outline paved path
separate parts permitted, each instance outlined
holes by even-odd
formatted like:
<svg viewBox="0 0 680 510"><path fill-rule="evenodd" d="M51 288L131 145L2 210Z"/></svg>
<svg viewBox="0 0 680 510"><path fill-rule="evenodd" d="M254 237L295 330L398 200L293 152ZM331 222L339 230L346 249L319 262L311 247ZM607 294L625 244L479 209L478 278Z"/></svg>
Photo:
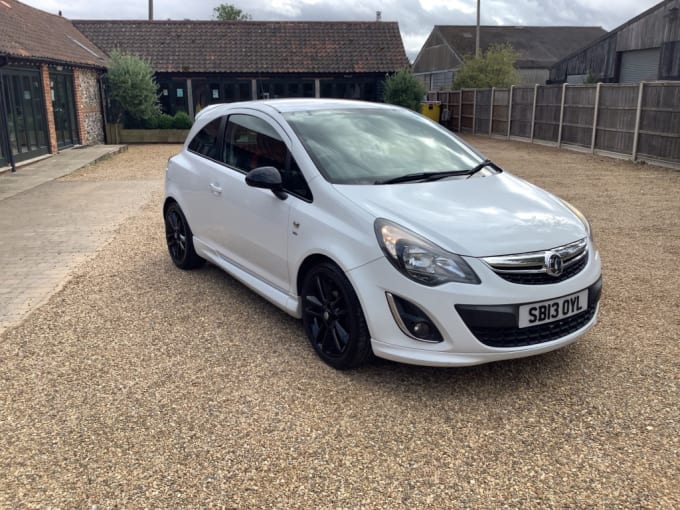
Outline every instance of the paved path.
<svg viewBox="0 0 680 510"><path fill-rule="evenodd" d="M58 154L29 165L20 167L14 174L9 171L0 172L0 200L3 200L52 180L71 173L83 167L110 157L114 154L126 150L126 145L95 145L93 146L86 146L65 150Z"/></svg>
<svg viewBox="0 0 680 510"><path fill-rule="evenodd" d="M70 272L82 262L87 260L112 237L116 229L124 219L138 212L151 196L152 191L160 189L160 181L120 181L98 182L53 180L121 150L119 146L98 146L79 150L71 150L27 167L20 168L16 174L0 174L0 332L22 320L29 312L43 303L65 283Z"/></svg>

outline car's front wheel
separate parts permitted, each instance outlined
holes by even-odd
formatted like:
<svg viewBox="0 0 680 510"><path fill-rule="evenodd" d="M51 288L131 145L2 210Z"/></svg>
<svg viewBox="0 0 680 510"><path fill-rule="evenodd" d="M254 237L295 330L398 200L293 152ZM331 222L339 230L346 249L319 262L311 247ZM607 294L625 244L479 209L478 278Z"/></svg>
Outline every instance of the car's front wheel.
<svg viewBox="0 0 680 510"><path fill-rule="evenodd" d="M193 235L184 215L177 202L173 202L166 207L164 215L166 238L169 253L174 264L181 269L192 269L200 267L205 263L205 260L196 254L193 243Z"/></svg>
<svg viewBox="0 0 680 510"><path fill-rule="evenodd" d="M302 307L302 318L304 330L317 354L328 364L337 369L348 369L357 367L366 361L372 353L370 342L370 337L362 309L350 282L336 265L329 263L321 263L308 271L304 278L301 291Z"/></svg>

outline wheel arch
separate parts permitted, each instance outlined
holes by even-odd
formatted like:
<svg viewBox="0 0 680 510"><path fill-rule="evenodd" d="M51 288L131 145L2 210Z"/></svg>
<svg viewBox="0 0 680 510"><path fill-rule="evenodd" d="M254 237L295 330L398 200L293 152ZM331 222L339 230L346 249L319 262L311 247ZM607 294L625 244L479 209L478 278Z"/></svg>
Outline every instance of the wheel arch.
<svg viewBox="0 0 680 510"><path fill-rule="evenodd" d="M306 273L313 267L324 262L328 262L338 267L344 272L344 270L340 264L329 256L319 253L315 253L309 255L303 260L298 269L296 279L296 290L298 297L301 293L302 286Z"/></svg>
<svg viewBox="0 0 680 510"><path fill-rule="evenodd" d="M171 196L169 196L165 198L163 205L163 214L164 216L166 212L168 207L173 203L178 203L176 199Z"/></svg>

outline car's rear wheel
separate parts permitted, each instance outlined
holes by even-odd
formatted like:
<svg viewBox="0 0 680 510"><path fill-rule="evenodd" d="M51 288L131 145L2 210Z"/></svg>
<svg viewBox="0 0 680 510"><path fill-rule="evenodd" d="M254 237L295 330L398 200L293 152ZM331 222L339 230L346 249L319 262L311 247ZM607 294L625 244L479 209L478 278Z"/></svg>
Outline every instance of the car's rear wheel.
<svg viewBox="0 0 680 510"><path fill-rule="evenodd" d="M196 254L193 243L193 235L184 215L176 201L167 206L164 215L166 238L169 253L174 264L181 269L193 269L202 266L206 261Z"/></svg>
<svg viewBox="0 0 680 510"><path fill-rule="evenodd" d="M354 368L364 363L372 354L368 329L360 304L351 284L340 269L332 263L322 263L310 269L304 277L301 293L302 305L302 318L304 330L317 354L328 364L338 370Z"/></svg>

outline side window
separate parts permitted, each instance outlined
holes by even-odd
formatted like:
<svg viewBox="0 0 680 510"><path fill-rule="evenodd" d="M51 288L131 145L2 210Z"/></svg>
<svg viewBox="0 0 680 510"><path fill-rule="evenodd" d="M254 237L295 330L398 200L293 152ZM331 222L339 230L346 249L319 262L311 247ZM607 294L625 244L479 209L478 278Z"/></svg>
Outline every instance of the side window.
<svg viewBox="0 0 680 510"><path fill-rule="evenodd" d="M247 115L236 114L229 117L226 131L224 152L222 160L231 166L246 172L258 167L269 166L277 168L281 174L284 189L292 194L308 200L312 199L311 192L297 164L288 149L285 143L274 129L264 120Z"/></svg>
<svg viewBox="0 0 680 510"><path fill-rule="evenodd" d="M207 157L214 160L219 160L220 142L219 135L222 118L217 118L212 121L202 128L193 138L189 145L189 150L196 153Z"/></svg>

